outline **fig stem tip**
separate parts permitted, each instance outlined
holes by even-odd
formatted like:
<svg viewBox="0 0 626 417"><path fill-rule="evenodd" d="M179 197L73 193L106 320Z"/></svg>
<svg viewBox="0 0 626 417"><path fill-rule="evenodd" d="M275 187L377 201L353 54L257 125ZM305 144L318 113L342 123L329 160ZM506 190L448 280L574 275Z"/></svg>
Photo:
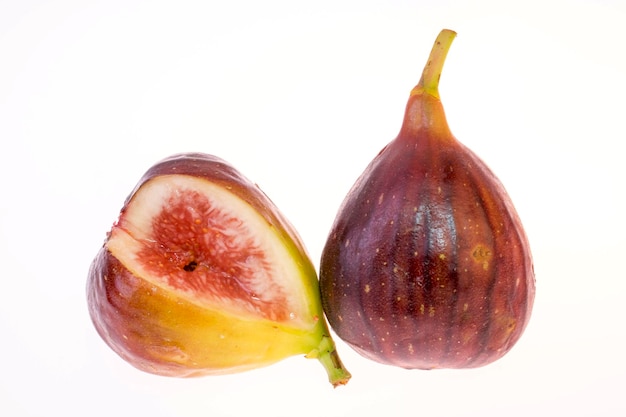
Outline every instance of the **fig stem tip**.
<svg viewBox="0 0 626 417"><path fill-rule="evenodd" d="M306 355L306 357L318 359L325 369L328 375L329 381L333 386L335 388L339 386L347 384L351 377L351 375L341 361L337 352L333 340L328 336L323 336L318 348Z"/></svg>
<svg viewBox="0 0 626 417"><path fill-rule="evenodd" d="M448 52L454 39L457 35L455 31L447 29L443 29L437 37L433 46L428 60L423 70L421 78L416 87L412 90L411 95L427 93L439 99L439 94L438 87L444 63Z"/></svg>

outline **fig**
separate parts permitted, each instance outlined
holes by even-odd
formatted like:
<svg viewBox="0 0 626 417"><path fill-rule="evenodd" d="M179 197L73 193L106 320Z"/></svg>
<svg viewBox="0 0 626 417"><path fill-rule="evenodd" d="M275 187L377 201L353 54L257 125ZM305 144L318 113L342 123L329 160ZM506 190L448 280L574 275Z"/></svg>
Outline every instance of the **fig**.
<svg viewBox="0 0 626 417"><path fill-rule="evenodd" d="M331 327L340 338L365 357L386 364L410 369L473 368L488 364L504 356L520 338L530 318L535 294L535 282L531 252L526 234L511 200L501 183L482 160L453 136L448 125L438 90L439 81L444 61L456 33L445 29L438 36L419 82L410 94L399 134L371 161L342 202L322 252L320 267L320 283L323 307Z"/></svg>
<svg viewBox="0 0 626 417"><path fill-rule="evenodd" d="M117 354L140 370L159 375L185 377L231 373L266 366L291 356L302 354L309 358L317 358L326 369L330 382L335 386L346 384L351 376L340 360L323 314L316 271L297 232L265 194L226 161L211 155L196 153L172 155L149 168L126 200L116 221L92 263L88 274L87 293L89 313L98 333Z"/></svg>

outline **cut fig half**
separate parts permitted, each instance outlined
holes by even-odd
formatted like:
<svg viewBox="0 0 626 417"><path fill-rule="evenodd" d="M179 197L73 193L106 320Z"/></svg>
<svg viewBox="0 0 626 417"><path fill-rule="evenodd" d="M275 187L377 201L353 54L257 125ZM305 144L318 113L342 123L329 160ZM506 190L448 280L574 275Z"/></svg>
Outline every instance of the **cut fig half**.
<svg viewBox="0 0 626 417"><path fill-rule="evenodd" d="M161 161L149 170L127 200L103 247L92 264L88 284L88 300L93 321L102 338L121 356L139 369L160 375L183 376L229 373L264 366L297 354L318 358L326 368L332 385L345 384L350 376L339 360L323 315L316 272L297 233L263 192L223 160L206 154L182 154Z"/></svg>

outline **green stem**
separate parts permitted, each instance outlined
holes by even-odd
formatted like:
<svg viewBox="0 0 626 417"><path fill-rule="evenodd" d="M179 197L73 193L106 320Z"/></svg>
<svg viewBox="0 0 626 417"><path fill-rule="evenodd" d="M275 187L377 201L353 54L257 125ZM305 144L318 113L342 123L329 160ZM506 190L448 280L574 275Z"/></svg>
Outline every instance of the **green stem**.
<svg viewBox="0 0 626 417"><path fill-rule="evenodd" d="M426 93L440 99L438 89L439 81L447 54L456 35L456 32L444 28L438 35L432 49L427 63L424 69L420 80L416 87L412 90L411 95L421 94Z"/></svg>
<svg viewBox="0 0 626 417"><path fill-rule="evenodd" d="M318 347L313 351L306 355L309 358L315 358L319 360L324 367L328 375L329 380L334 387L347 384L351 376L347 369L345 368L338 355L334 342L330 336L324 335Z"/></svg>

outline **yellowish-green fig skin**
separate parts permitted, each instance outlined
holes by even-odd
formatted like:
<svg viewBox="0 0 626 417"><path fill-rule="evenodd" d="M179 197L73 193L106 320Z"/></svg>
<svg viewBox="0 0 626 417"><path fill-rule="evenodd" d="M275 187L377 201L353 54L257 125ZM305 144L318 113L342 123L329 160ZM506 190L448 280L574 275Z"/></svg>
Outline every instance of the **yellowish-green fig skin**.
<svg viewBox="0 0 626 417"><path fill-rule="evenodd" d="M324 334L324 326L319 321L307 329L291 327L286 323L277 323L266 319L237 317L225 312L206 308L135 276L116 259L106 248L101 248L89 274L99 279L90 280L89 305L96 327L102 336L120 356L141 370L160 375L185 377L229 373L265 366L297 354L306 355L316 348Z"/></svg>
<svg viewBox="0 0 626 417"><path fill-rule="evenodd" d="M316 272L296 231L261 190L223 160L207 154L181 154L165 159L148 170L126 201L116 222L90 268L87 287L89 311L97 331L112 349L135 367L154 374L183 377L230 373L266 366L291 356L300 354L319 359L327 371L330 382L335 386L347 383L350 375L339 359L323 315ZM228 221L226 227L215 223L221 219ZM223 233L234 233L226 239Z"/></svg>

